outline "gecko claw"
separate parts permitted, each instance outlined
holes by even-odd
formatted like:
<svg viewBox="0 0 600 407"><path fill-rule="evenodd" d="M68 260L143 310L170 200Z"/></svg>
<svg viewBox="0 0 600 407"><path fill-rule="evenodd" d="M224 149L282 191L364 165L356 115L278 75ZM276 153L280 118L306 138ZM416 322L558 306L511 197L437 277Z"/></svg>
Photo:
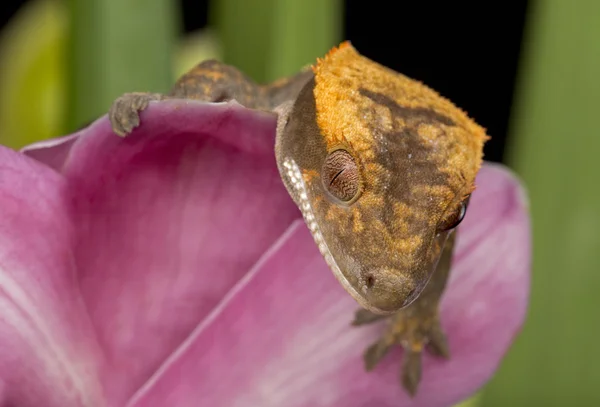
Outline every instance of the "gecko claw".
<svg viewBox="0 0 600 407"><path fill-rule="evenodd" d="M165 95L150 93L126 93L115 100L112 105L108 114L112 127L114 133L122 137L132 132L134 128L138 127L140 123L139 113L148 107L149 101L156 101L164 99Z"/></svg>

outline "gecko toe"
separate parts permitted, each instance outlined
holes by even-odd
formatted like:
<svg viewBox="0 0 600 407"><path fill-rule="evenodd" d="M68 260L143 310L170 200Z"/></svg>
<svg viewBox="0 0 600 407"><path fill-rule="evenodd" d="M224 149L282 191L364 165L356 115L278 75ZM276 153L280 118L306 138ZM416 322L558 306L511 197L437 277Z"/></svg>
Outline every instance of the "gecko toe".
<svg viewBox="0 0 600 407"><path fill-rule="evenodd" d="M351 324L354 326L359 326L379 321L387 317L387 315L381 315L375 314L365 309L360 309L355 313L355 317Z"/></svg>
<svg viewBox="0 0 600 407"><path fill-rule="evenodd" d="M422 355L420 351L416 352L406 350L404 353L400 376L402 385L411 397L415 396L421 380L422 368Z"/></svg>
<svg viewBox="0 0 600 407"><path fill-rule="evenodd" d="M436 356L446 359L450 359L450 352L447 337L438 321L431 329L429 332L429 342L427 347L430 353Z"/></svg>
<svg viewBox="0 0 600 407"><path fill-rule="evenodd" d="M370 372L383 358L391 348L393 344L383 338L375 343L368 347L364 354L365 369Z"/></svg>
<svg viewBox="0 0 600 407"><path fill-rule="evenodd" d="M437 303L426 303L419 306L405 309L387 318L387 325L378 341L369 346L364 354L365 369L370 372L385 356L392 347L401 346L404 350L402 357L402 364L400 378L403 387L412 398L416 394L421 378L421 358L425 346L433 355L448 359L450 354L447 340L440 323L437 307ZM353 325L363 325L384 318L362 310L356 313Z"/></svg>
<svg viewBox="0 0 600 407"><path fill-rule="evenodd" d="M126 93L115 100L112 105L108 114L111 124L114 133L122 137L130 133L140 125L140 112L147 108L150 101L163 99L163 95L150 93Z"/></svg>

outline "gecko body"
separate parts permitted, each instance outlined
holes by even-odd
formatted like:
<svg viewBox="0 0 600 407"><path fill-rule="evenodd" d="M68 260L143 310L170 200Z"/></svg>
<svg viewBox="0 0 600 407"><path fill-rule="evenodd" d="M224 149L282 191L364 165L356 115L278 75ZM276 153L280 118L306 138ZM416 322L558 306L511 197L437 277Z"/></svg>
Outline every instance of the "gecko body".
<svg viewBox="0 0 600 407"><path fill-rule="evenodd" d="M320 251L336 278L362 308L355 315L353 325L362 325L386 318L389 322L380 339L365 351L365 363L368 370L374 368L392 346L401 345L404 349L401 379L405 389L414 396L421 377L421 354L426 346L437 356L450 357L447 341L440 324L438 308L449 274L457 227L464 217L482 159L486 132L452 103L424 85L366 58L346 42L331 51L311 68L268 85L256 84L235 68L216 61L205 61L183 76L168 95L141 93L127 94L116 100L109 113L115 133L124 136L139 125L139 113L150 101L168 98L185 98L216 102L234 99L246 107L278 112L278 121L275 154L283 183L299 209Z"/></svg>

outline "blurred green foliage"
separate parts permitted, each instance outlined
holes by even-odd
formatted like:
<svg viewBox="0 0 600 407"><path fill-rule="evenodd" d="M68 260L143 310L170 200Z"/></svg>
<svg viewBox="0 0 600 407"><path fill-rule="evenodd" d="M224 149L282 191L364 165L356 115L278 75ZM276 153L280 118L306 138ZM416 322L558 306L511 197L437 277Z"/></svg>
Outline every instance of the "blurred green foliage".
<svg viewBox="0 0 600 407"><path fill-rule="evenodd" d="M483 400L483 406L600 406L600 348L597 343L600 332L600 241L600 190L598 186L600 141L599 127L600 61L600 2L593 0L570 2L559 0L534 2L530 13L524 47L518 92L513 117L509 161L526 183L530 194L534 239L534 261L532 293L529 317L523 332L493 382L487 387Z"/></svg>
<svg viewBox="0 0 600 407"><path fill-rule="evenodd" d="M222 45L224 61L240 68L256 81L265 82L295 73L302 67L313 62L318 57L323 55L332 47L341 41L342 0L216 0L211 3L211 24L215 27Z"/></svg>
<svg viewBox="0 0 600 407"><path fill-rule="evenodd" d="M126 92L137 91L166 92L172 83L171 75L173 48L176 32L177 2L170 0L68 0L71 28L69 38L68 76L69 80L67 130L71 131L93 120L106 112L115 98Z"/></svg>
<svg viewBox="0 0 600 407"><path fill-rule="evenodd" d="M67 14L62 2L58 0L37 0L25 5L0 33L0 111L0 143L15 148L19 148L29 143L63 134L63 118L66 110L65 106L66 94L65 88L66 78L65 44L67 35Z"/></svg>

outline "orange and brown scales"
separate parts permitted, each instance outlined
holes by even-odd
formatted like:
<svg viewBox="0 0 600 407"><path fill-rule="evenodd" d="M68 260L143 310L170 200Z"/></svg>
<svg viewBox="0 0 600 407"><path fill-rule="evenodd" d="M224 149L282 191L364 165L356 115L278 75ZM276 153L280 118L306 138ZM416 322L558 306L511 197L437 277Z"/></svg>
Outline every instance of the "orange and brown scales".
<svg viewBox="0 0 600 407"><path fill-rule="evenodd" d="M394 114L394 110L415 111L443 118L434 123L424 121L418 124L416 130L423 144L438 145L431 153L431 159L437 161L441 169L451 177L450 183L463 185L465 179L473 184L463 192L465 196L472 192L476 175L482 163L484 142L489 138L483 129L451 102L421 83L389 69L361 55L347 41L331 51L313 67L315 82L314 94L316 102L317 121L330 150L341 144L349 146L366 160L375 159L373 150L380 134L373 133L373 121L379 121L383 127L401 127L406 124L406 115ZM373 164L366 161L363 166Z"/></svg>
<svg viewBox="0 0 600 407"><path fill-rule="evenodd" d="M381 187L390 176L405 176L402 172L390 172L390 167L381 162L381 150L386 148L387 143L403 143L390 138L412 138L404 143L413 145L413 151L395 158L400 161L417 160L416 154L426 152L427 165L436 167L428 175L445 176L444 183L432 183L429 177L412 177L415 181L407 185L413 198L431 199L432 195L439 197L439 211L446 211L448 202L459 195L461 199L467 197L475 187L474 181L482 162L484 144L488 137L483 129L452 103L421 83L391 70L360 55L347 41L330 52L313 67L315 78L314 94L316 106L317 122L329 151L342 147L352 151L360 162L359 167L363 169L362 180L364 184L362 200L371 208L386 205L380 194L386 193ZM405 204L393 205L384 210L394 211L398 229L405 232L389 239L397 250L408 254L422 242L417 233L407 233L406 217L421 218L428 216L433 223L439 220L431 213L419 213L419 207ZM357 230L363 230L365 220L356 214L361 208L353 207L354 226L342 229L353 233ZM347 209L331 206L328 212L328 219L334 219L337 211L342 219L342 213Z"/></svg>
<svg viewBox="0 0 600 407"><path fill-rule="evenodd" d="M293 162L302 171L305 190L295 198L312 227L313 235L334 264L334 274L361 305L374 311L395 311L418 295L431 276L439 255L441 227L457 216L464 201L475 188L475 179L482 163L483 145L488 138L484 130L452 103L424 85L361 56L347 41L318 61L313 68L314 77L296 100L286 128L278 138L277 156L279 161ZM348 181L358 180L358 191L351 200L341 201L332 196L323 165L338 149L347 152L355 163L358 175L350 177ZM300 202L299 196L307 197Z"/></svg>

